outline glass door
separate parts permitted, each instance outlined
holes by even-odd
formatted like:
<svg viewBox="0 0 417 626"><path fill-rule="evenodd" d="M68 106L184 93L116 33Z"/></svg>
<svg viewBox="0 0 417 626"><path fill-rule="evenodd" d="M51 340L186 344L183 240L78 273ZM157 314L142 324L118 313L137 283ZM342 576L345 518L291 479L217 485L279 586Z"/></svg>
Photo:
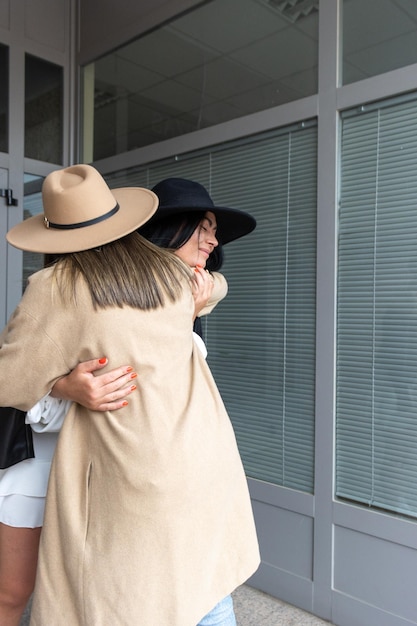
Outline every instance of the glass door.
<svg viewBox="0 0 417 626"><path fill-rule="evenodd" d="M0 252L0 288L5 297L0 299L1 305L1 327L3 327L20 298L26 286L28 277L33 273L43 268L45 260L44 255L20 251L6 243L6 232L15 224L20 221L22 212L20 206L10 205L7 196L9 176L8 170L0 167L0 235L1 239ZM44 177L25 173L24 177L23 220L43 212L41 189Z"/></svg>
<svg viewBox="0 0 417 626"><path fill-rule="evenodd" d="M24 178L24 199L23 203L24 211L24 219L30 218L43 212L42 197L41 190L44 177L25 173ZM43 255L37 253L23 252L22 281L22 293L24 290L29 276L43 268L45 260Z"/></svg>

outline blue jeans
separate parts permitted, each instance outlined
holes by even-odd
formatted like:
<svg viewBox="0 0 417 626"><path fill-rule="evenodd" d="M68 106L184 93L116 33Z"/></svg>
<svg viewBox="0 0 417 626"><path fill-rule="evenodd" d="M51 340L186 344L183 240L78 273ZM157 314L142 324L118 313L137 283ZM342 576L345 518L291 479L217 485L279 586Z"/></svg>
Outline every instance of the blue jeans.
<svg viewBox="0 0 417 626"><path fill-rule="evenodd" d="M236 621L233 606L233 601L231 596L229 595L221 601L199 622L197 626L236 626Z"/></svg>

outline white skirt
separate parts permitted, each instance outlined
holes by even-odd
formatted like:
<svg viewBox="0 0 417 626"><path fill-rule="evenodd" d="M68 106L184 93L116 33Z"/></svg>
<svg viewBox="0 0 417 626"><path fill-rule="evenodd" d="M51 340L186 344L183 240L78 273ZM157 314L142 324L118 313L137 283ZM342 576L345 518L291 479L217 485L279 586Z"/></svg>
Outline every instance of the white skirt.
<svg viewBox="0 0 417 626"><path fill-rule="evenodd" d="M43 525L45 502L51 464L60 430L65 416L70 407L71 402L53 398L48 394L37 403L26 415L26 422L30 424L32 428L35 458L26 460L0 471L0 523L15 527L35 528Z"/></svg>
<svg viewBox="0 0 417 626"><path fill-rule="evenodd" d="M26 460L16 464L9 468L0 471L0 522L9 526L30 528L41 527L43 523L45 501L51 463L59 432L41 433L33 432L35 458Z"/></svg>

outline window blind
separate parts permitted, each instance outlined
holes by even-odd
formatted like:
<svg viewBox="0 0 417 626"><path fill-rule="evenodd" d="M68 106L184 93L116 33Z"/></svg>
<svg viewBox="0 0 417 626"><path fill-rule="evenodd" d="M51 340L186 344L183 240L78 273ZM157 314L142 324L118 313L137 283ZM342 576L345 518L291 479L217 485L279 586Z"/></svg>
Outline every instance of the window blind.
<svg viewBox="0 0 417 626"><path fill-rule="evenodd" d="M342 119L341 181L339 221L336 407L336 492L337 496L375 507L417 517L417 289L417 100L408 98L402 102L385 103L345 114Z"/></svg>
<svg viewBox="0 0 417 626"><path fill-rule="evenodd" d="M202 182L217 205L245 209L257 219L257 229L249 235L226 246L223 270L229 284L229 294L203 322L209 363L232 421L247 475L268 482L311 493L314 479L315 314L316 258L316 175L317 131L315 121L182 156L179 160L155 163L125 179L125 184L145 184L149 187L167 176L181 176ZM112 179L111 186L117 186L121 180Z"/></svg>

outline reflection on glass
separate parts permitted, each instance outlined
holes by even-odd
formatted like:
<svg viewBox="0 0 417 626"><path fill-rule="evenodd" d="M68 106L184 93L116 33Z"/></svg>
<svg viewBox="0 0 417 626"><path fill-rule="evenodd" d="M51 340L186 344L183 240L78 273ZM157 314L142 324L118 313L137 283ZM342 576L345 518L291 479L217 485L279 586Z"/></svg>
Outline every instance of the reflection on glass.
<svg viewBox="0 0 417 626"><path fill-rule="evenodd" d="M83 81L83 161L96 160L208 127L317 93L318 0L294 0L290 3L271 0L213 0L84 68Z"/></svg>
<svg viewBox="0 0 417 626"><path fill-rule="evenodd" d="M56 65L30 55L26 55L25 62L25 157L52 163L62 164L63 160L63 68Z"/></svg>
<svg viewBox="0 0 417 626"><path fill-rule="evenodd" d="M8 75L8 48L5 46L0 44L0 75L2 78L2 84L0 90L0 152L8 152L8 107L9 93L8 86L9 82Z"/></svg>
<svg viewBox="0 0 417 626"><path fill-rule="evenodd" d="M43 177L26 174L24 176L24 219L26 219L43 212L42 196L41 189L43 181ZM22 280L23 290L25 289L28 277L35 272L38 271L44 267L45 259L44 255L30 252L23 252L23 271Z"/></svg>
<svg viewBox="0 0 417 626"><path fill-rule="evenodd" d="M347 84L412 64L417 63L417 3L403 0L343 0L343 84Z"/></svg>

